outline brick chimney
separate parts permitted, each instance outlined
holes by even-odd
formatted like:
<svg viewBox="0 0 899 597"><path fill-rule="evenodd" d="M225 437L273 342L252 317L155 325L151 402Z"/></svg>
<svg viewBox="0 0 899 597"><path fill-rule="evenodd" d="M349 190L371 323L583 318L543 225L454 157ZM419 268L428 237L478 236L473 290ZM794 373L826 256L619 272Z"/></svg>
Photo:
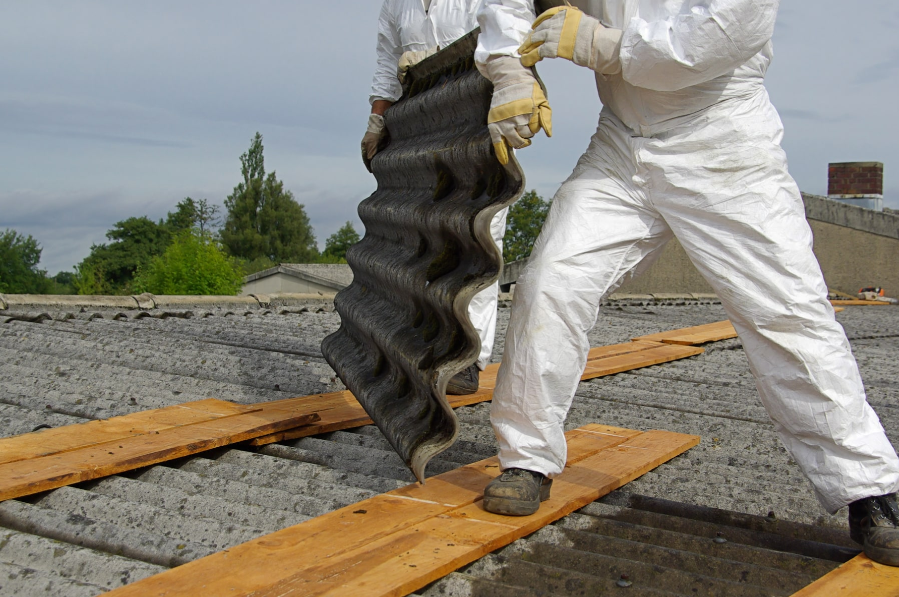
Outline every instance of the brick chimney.
<svg viewBox="0 0 899 597"><path fill-rule="evenodd" d="M878 211L883 211L883 164L878 162L853 162L849 163L829 163L828 190L828 198Z"/></svg>

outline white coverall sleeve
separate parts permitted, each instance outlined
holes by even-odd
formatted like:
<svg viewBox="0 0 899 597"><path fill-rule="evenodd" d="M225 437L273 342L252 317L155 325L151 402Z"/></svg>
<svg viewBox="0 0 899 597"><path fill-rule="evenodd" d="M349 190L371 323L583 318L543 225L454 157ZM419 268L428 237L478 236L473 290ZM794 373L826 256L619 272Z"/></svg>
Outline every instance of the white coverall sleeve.
<svg viewBox="0 0 899 597"><path fill-rule="evenodd" d="M630 20L623 32L620 57L623 78L632 85L658 91L675 91L706 82L733 70L757 54L772 37L780 0L689 0L684 2L679 14L657 21L646 21L638 16Z"/></svg>
<svg viewBox="0 0 899 597"><path fill-rule="evenodd" d="M477 48L475 54L475 61L479 69L492 57L503 56L519 56L517 51L531 30L531 24L536 19L533 0L486 0L478 14L478 21L480 28Z"/></svg>
<svg viewBox="0 0 899 597"><path fill-rule="evenodd" d="M392 0L385 0L381 10L378 26L377 49L377 64L372 83L372 88L369 100L371 104L377 100L398 101L402 94L402 88L397 75L398 63L403 51L398 34L397 29L394 24L390 8Z"/></svg>

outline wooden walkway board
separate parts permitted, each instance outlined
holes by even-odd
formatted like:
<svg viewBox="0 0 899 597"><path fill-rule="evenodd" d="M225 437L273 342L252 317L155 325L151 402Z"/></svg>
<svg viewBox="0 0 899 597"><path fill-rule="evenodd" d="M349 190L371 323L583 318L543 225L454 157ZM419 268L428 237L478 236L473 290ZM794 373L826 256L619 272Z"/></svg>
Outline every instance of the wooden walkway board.
<svg viewBox="0 0 899 597"><path fill-rule="evenodd" d="M857 556L793 595L793 597L899 597L899 568L877 564L862 554Z"/></svg>
<svg viewBox="0 0 899 597"><path fill-rule="evenodd" d="M693 356L704 352L701 348L668 345L657 342L636 341L626 343L590 349L582 380L586 380ZM340 408L319 413L323 416L317 424L260 437L251 441L250 445L261 446L280 441L286 441L323 433L371 424L371 420L349 391L320 395L316 398L330 400L329 404L340 404ZM453 409L491 400L495 386L499 364L490 364L480 375L479 390L473 394L460 396L447 396ZM285 404L292 404L296 401L309 398L297 398L280 401Z"/></svg>
<svg viewBox="0 0 899 597"><path fill-rule="evenodd" d="M705 351L702 348L642 341L635 341L623 346L633 346L639 349L630 352L615 354L587 361L581 380L586 380L668 362L700 354Z"/></svg>
<svg viewBox="0 0 899 597"><path fill-rule="evenodd" d="M689 345L694 345L727 339L736 338L737 334L731 322L727 320L719 322L653 334L634 338L633 341L652 341L670 344Z"/></svg>
<svg viewBox="0 0 899 597"><path fill-rule="evenodd" d="M554 482L551 496L532 517L507 517L490 514L480 506L484 486L500 472L495 457L430 478L425 485L415 484L369 499L106 593L113 597L146 596L265 596L310 595L403 596L494 550L535 531L610 492L699 443L699 437L661 431L640 432L591 424L568 433L569 461L565 471Z"/></svg>
<svg viewBox="0 0 899 597"><path fill-rule="evenodd" d="M12 437L0 439L0 464L68 451L180 426L262 410L257 406L245 406L214 399L208 399L178 405L80 424L48 429Z"/></svg>
<svg viewBox="0 0 899 597"><path fill-rule="evenodd" d="M209 414L203 419L184 424L136 433L127 421L123 426L114 418L109 428L122 428L114 434L95 422L58 428L56 438L66 450L48 450L46 455L11 461L0 466L0 501L25 496L79 482L95 479L177 458L313 422L319 418L319 414L306 412L295 413L283 408L259 407L227 416ZM33 446L33 439L44 434L19 436L27 448ZM81 447L73 447L74 440L69 437L84 434ZM91 440L91 431L98 431L97 441ZM119 439L109 439L119 433ZM20 455L27 450L17 450Z"/></svg>
<svg viewBox="0 0 899 597"><path fill-rule="evenodd" d="M874 301L850 299L845 300L841 299L831 300L831 304L835 306L890 306L891 303L884 301L880 301L874 300Z"/></svg>
<svg viewBox="0 0 899 597"><path fill-rule="evenodd" d="M371 424L371 420L349 390L244 406L214 399L205 400L103 420L0 439L0 501L123 472L241 441L257 446ZM639 340L633 342L591 349L582 379L589 379L693 356L703 351L699 348ZM465 396L449 396L453 408L491 400L499 365L493 364L482 372L479 392Z"/></svg>

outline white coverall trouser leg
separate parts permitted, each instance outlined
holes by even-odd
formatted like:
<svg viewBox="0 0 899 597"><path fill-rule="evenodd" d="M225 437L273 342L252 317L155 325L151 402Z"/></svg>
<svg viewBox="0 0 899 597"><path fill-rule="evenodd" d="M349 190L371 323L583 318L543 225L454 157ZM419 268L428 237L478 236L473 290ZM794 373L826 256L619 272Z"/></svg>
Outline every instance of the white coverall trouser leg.
<svg viewBox="0 0 899 597"><path fill-rule="evenodd" d="M479 355L476 364L480 370L484 370L490 362L493 350L495 337L499 283L497 281L477 294L471 299L468 312L472 323L479 335L481 346ZM503 240L506 229L506 221L509 208L507 207L499 211L493 218L490 225L491 235L501 254L503 249Z"/></svg>
<svg viewBox="0 0 899 597"><path fill-rule="evenodd" d="M600 299L624 280L649 266L672 236L677 237L695 266L716 291L743 344L762 401L789 452L813 484L819 501L830 513L859 498L896 491L899 486L899 461L864 393L864 389L846 337L826 297L827 290L815 256L799 190L787 171L780 121L763 90L751 97L713 106L687 123L652 137L637 136L606 111L588 149L556 195L526 270L517 284L503 358L492 405L491 420L499 440L501 468L518 467L554 476L563 470L567 451L563 425L589 351L587 333L596 322Z"/></svg>

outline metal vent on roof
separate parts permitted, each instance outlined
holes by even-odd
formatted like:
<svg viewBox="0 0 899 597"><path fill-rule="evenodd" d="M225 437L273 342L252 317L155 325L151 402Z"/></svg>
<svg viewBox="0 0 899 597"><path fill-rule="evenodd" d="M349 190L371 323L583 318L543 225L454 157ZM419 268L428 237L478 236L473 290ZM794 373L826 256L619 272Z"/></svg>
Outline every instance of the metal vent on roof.
<svg viewBox="0 0 899 597"><path fill-rule="evenodd" d="M365 226L365 237L346 254L354 275L353 283L338 294L334 302L342 320L339 330L323 340L322 353L421 482L428 460L451 445L458 432L458 423L444 396L448 378L475 362L480 343L466 311L472 296L498 279L503 258L490 237L489 224L495 214L521 196L525 178L514 157L506 168L496 161L486 124L493 87L474 67L473 54L478 36L476 30L410 70L403 97L385 115L391 142L373 159L372 168L379 188L359 205L359 216Z"/></svg>

